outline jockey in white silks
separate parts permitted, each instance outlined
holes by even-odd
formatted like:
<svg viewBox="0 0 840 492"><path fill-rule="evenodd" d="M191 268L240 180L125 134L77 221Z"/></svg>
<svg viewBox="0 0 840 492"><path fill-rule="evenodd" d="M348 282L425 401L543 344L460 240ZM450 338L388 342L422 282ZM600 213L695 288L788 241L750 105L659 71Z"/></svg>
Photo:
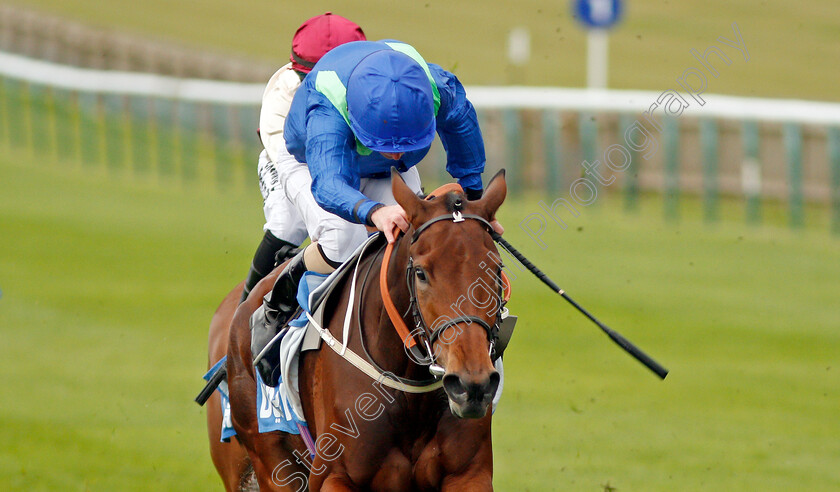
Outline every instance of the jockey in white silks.
<svg viewBox="0 0 840 492"><path fill-rule="evenodd" d="M245 299L256 284L273 269L277 260L283 260L308 237L305 229L298 227L293 218L297 216L294 206L280 185L275 164L280 154L285 152L284 126L293 98L303 79L326 52L343 43L366 39L362 29L356 24L338 15L327 13L309 19L299 27L293 38L290 62L279 69L269 80L263 95L259 124L259 135L264 147L258 159L259 186L264 200L264 212L265 218L264 235L256 251L246 281L241 300Z"/></svg>

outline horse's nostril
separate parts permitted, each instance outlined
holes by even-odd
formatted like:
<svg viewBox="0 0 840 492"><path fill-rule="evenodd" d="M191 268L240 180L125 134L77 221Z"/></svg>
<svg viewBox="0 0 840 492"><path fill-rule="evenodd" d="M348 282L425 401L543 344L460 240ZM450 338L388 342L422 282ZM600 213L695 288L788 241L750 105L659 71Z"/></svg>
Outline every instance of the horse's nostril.
<svg viewBox="0 0 840 492"><path fill-rule="evenodd" d="M490 375L486 391L491 397L494 396L497 390L500 383L501 377L497 371L493 371Z"/></svg>
<svg viewBox="0 0 840 492"><path fill-rule="evenodd" d="M458 400L466 400L467 396L467 391L459 376L453 374L449 374L443 377L443 384L445 392L452 398Z"/></svg>

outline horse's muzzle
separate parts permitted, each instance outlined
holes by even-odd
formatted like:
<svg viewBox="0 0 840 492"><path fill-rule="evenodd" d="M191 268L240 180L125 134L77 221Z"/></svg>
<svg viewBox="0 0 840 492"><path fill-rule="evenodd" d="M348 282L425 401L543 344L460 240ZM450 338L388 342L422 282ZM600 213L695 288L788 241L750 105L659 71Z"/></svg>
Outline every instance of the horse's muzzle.
<svg viewBox="0 0 840 492"><path fill-rule="evenodd" d="M446 374L443 379L443 386L450 402L450 409L455 416L462 418L482 418L486 413L488 408L491 403L500 383L500 374L494 370L482 381L467 382L455 373Z"/></svg>

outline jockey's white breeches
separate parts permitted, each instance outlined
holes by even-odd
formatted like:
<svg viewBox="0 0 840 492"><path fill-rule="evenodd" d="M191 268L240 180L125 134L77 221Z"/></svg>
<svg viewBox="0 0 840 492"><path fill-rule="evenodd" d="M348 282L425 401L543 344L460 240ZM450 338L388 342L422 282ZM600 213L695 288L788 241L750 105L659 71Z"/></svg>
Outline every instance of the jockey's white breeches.
<svg viewBox="0 0 840 492"><path fill-rule="evenodd" d="M317 242L328 259L334 262L344 262L367 237L368 233L364 225L351 223L321 208L314 199L311 190L312 181L307 165L299 162L283 148L276 162L270 161L265 150L259 155L258 170L261 190L264 198L265 229L278 238L297 245L301 244L308 236L313 242ZM396 204L392 191L390 179L378 179L362 178L359 190L370 199L389 205ZM421 192L421 182L416 168L412 167L401 175L410 189L416 193Z"/></svg>

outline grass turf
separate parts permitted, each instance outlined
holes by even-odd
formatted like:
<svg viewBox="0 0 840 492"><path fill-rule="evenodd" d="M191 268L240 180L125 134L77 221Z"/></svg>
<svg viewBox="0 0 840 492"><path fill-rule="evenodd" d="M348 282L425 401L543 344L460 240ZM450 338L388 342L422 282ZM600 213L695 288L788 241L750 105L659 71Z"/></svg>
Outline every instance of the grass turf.
<svg viewBox="0 0 840 492"><path fill-rule="evenodd" d="M738 206L726 206L723 222L712 226L701 223L699 206L687 201L679 225L663 223L657 197L646 198L639 214L625 215L612 195L560 228L546 230L544 251L516 226L527 214L540 211L534 198L505 204L501 218L508 230L506 237L588 309L667 366L672 373L661 382L604 337L597 328L527 274L510 264L515 292L511 307L522 319L506 358L505 394L494 418L495 483L497 490L761 490L765 491L828 490L840 487L840 426L835 415L840 402L837 356L840 351L840 308L836 280L840 275L840 242L823 228L792 231L775 223L751 229L740 223ZM260 235L261 211L256 185L248 194L130 182L39 165L15 152L0 157L0 376L4 383L0 389L0 481L6 490L196 490L221 489L207 451L203 412L193 402L206 361L206 329L218 301L244 274Z"/></svg>

